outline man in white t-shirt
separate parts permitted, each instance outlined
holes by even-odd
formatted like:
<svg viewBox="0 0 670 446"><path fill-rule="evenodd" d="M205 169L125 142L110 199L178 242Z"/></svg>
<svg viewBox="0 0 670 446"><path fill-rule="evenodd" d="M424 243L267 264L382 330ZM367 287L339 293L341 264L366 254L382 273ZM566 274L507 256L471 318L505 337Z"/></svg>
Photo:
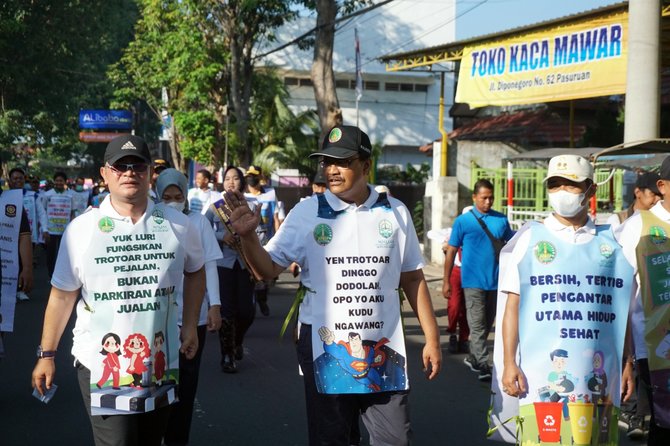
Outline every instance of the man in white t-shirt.
<svg viewBox="0 0 670 446"><path fill-rule="evenodd" d="M32 381L33 387L41 394L52 388L55 374L54 359L59 341L75 304L77 309L72 352L78 371L79 386L90 417L96 445L130 445L143 444L160 445L166 428L171 403L175 402L179 350L188 358L194 357L198 348L196 328L205 288L204 258L200 234L188 217L173 209L156 207L148 197L151 173L149 149L145 141L136 135L122 135L108 143L100 172L111 192L98 209L91 209L71 222L64 234L54 274ZM182 328L178 328L176 295L184 294Z"/></svg>
<svg viewBox="0 0 670 446"><path fill-rule="evenodd" d="M227 192L224 197L232 210L231 220L252 265L264 278L274 278L294 261L302 268L301 280L306 290L299 312L300 329L297 347L299 361L304 377L310 444L349 445L352 423L361 415L374 445L408 445L410 432L407 399L408 384L405 364L413 361L406 358L400 313L398 285L402 287L413 310L417 314L426 339L422 360L428 379L436 378L441 366L439 333L428 290L422 271L423 261L410 213L400 201L376 192L366 181L372 165L370 139L358 127L337 125L327 134L320 151L311 155L318 157L327 177L329 190L297 204L264 250L254 230L260 219L260 210L250 211L242 194Z"/></svg>
<svg viewBox="0 0 670 446"><path fill-rule="evenodd" d="M192 212L197 212L203 214L205 214L214 197L214 192L210 189L209 185L211 181L211 173L205 169L201 169L196 173L195 180L195 187L188 190L188 197L189 207Z"/></svg>
<svg viewBox="0 0 670 446"><path fill-rule="evenodd" d="M74 201L71 193L66 187L67 175L63 172L56 172L53 177L54 187L48 191L41 195L41 202L47 217L47 226L44 232L44 238L46 245L46 250L47 266L50 278L52 276L63 233L66 227L70 222L73 216L74 210Z"/></svg>
<svg viewBox="0 0 670 446"><path fill-rule="evenodd" d="M500 409L502 396L498 388L518 400L502 399L503 411L506 405L515 407L516 413L528 421L520 432L519 443L538 439L536 427L544 421L545 415L538 405L555 404L556 412L552 417L553 423L561 412L566 421L573 412L569 403L612 404L618 409L621 393L627 399L632 393L632 364L624 359L624 343L633 276L633 272L607 226L596 226L588 216L588 201L596 192L592 165L585 158L575 155L559 155L550 160L546 181L549 203L554 212L542 222L528 222L510 242L511 252L507 257L508 248L503 251L504 268L500 272L500 289L506 296L498 296L505 309L503 317L497 319L498 335L502 334L502 355L498 354L501 346L496 344L496 372L503 379L494 381L495 407ZM609 385L598 392L600 400L595 401L582 400L590 392L584 377L596 370L603 374L607 371ZM607 312L608 318L588 317L600 311ZM606 422L615 423L615 416L611 411ZM600 364L596 369L593 357L599 354ZM508 419L505 413L497 419ZM603 296L597 303L594 297Z"/></svg>

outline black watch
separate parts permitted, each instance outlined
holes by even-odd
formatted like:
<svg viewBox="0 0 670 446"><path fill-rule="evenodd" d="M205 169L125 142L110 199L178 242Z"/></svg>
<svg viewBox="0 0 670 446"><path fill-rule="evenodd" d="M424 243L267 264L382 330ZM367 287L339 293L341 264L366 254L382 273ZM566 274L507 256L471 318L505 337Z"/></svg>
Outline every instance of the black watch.
<svg viewBox="0 0 670 446"><path fill-rule="evenodd" d="M55 350L51 351L47 351L43 350L41 345L37 346L37 350L36 354L37 358L51 358L55 357L57 351Z"/></svg>

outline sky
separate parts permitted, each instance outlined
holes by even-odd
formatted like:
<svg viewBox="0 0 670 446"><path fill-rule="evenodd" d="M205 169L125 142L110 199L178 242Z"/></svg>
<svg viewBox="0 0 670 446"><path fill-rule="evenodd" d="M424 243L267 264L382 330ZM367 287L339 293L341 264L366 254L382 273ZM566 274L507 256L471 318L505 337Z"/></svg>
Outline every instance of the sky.
<svg viewBox="0 0 670 446"><path fill-rule="evenodd" d="M457 16L456 25L456 39L460 40L501 31L521 26L527 25L613 4L620 3L622 0L457 0L456 11Z"/></svg>

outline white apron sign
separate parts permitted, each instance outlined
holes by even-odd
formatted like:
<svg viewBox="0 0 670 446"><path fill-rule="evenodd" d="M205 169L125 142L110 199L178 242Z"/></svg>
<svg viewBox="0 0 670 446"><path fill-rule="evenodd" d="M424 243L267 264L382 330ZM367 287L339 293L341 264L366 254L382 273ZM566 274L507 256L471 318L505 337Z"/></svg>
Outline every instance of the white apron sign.
<svg viewBox="0 0 670 446"><path fill-rule="evenodd" d="M181 292L183 276L183 252L171 227L160 209L155 208L151 215L135 224L109 218L94 209L99 232L95 242L87 251L86 258L94 259L85 274L87 290L86 304L91 313L91 340L100 343L90 350L94 352L91 361L91 410L93 415L142 413L150 411L175 402L179 367L179 335L177 321L176 293Z"/></svg>
<svg viewBox="0 0 670 446"><path fill-rule="evenodd" d="M0 243L0 257L2 272L2 286L0 292L0 331L12 333L14 317L19 269L18 246L19 234L22 211L22 192L18 190L7 190L0 195L0 224L1 228Z"/></svg>
<svg viewBox="0 0 670 446"><path fill-rule="evenodd" d="M317 388L320 393L340 394L406 390L408 386L405 348L398 291L401 263L397 221L384 195L379 197L386 205L373 206L370 211L338 213L334 211L321 212L329 208L323 195L319 195L319 217L313 231L312 245L307 249L311 277L322 277L326 279L313 286L319 303L313 306L313 321L312 330L314 366Z"/></svg>
<svg viewBox="0 0 670 446"><path fill-rule="evenodd" d="M49 234L58 235L62 235L68 223L70 222L72 209L72 197L66 193L62 193L60 194L54 194L47 197L47 204L46 208L47 216L47 230Z"/></svg>

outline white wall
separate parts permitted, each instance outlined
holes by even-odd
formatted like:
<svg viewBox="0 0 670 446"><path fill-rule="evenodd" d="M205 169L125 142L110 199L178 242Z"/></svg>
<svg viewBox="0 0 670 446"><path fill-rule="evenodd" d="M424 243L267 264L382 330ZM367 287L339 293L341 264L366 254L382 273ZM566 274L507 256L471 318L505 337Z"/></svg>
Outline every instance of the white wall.
<svg viewBox="0 0 670 446"><path fill-rule="evenodd" d="M417 147L439 137L438 124L438 111L440 82L438 73L414 72L386 73L384 65L375 59L387 54L429 47L455 40L455 0L446 0L438 2L426 0L397 0L389 4L340 24L335 36L334 67L337 78L355 79L354 27L358 29L361 51L363 81L380 81L380 91L365 90L359 105L359 126L369 134L373 143L384 145L411 145ZM287 76L308 78L312 62L312 49L302 50L294 45L265 58L261 63L278 67ZM315 27L316 17L309 15L301 18L279 30L277 42L270 43L259 52L276 47ZM291 104L295 110L315 109L312 87L290 86ZM355 90L339 88L338 95L345 123L356 125ZM420 83L428 85L428 92L385 91L384 82ZM448 108L453 96L453 76L449 75L445 85L445 96ZM445 117L446 129L452 129L451 118Z"/></svg>

